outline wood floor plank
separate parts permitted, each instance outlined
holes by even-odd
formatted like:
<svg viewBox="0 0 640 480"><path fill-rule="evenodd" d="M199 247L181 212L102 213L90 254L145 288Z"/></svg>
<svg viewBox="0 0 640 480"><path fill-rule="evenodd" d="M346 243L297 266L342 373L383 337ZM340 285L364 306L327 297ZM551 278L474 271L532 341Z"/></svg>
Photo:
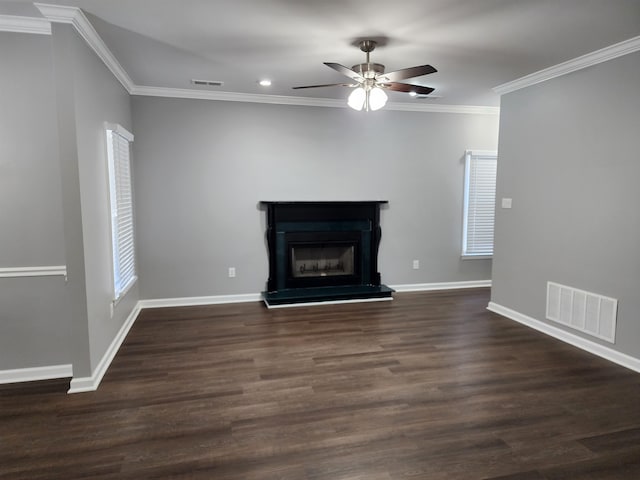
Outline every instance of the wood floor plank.
<svg viewBox="0 0 640 480"><path fill-rule="evenodd" d="M259 303L150 309L141 313L96 392L67 395L68 382L52 381L0 386L0 479L45 479L78 478L112 479L329 480L391 480L400 479L463 480L640 479L640 375L558 341L487 311L488 288L463 291L396 294L394 301L269 310Z"/></svg>

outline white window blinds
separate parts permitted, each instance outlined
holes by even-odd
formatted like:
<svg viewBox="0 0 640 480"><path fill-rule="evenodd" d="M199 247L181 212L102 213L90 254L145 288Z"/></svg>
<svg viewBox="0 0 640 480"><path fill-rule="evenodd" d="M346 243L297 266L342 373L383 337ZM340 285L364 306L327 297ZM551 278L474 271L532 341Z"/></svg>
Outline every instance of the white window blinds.
<svg viewBox="0 0 640 480"><path fill-rule="evenodd" d="M462 256L491 256L493 252L496 182L497 152L475 151L466 151L465 174L464 204L463 247Z"/></svg>
<svg viewBox="0 0 640 480"><path fill-rule="evenodd" d="M116 125L107 127L107 142L109 174L111 223L113 262L114 301L118 300L130 287L136 280L136 270L133 221L133 201L131 183L130 145L133 140L133 135L120 126Z"/></svg>

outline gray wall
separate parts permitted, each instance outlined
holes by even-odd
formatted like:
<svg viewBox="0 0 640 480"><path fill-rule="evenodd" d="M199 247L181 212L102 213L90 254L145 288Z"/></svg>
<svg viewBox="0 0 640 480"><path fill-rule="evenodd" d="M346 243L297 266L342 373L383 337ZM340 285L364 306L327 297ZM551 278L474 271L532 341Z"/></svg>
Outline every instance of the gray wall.
<svg viewBox="0 0 640 480"><path fill-rule="evenodd" d="M83 286L85 295L86 315L79 311L74 324L74 345L84 349L74 363L74 376L88 376L96 367L138 300L137 285L116 305L112 318L110 308L113 296L112 287L110 225L105 130L105 123L118 123L131 131L131 112L129 95L97 56L70 25L54 25L54 61L63 68L56 69L58 90L59 120L59 132L63 163L63 181L65 185L65 214L69 218L65 230L68 234L70 283L84 276ZM88 345L88 360L85 345ZM76 299L76 304L83 300Z"/></svg>
<svg viewBox="0 0 640 480"><path fill-rule="evenodd" d="M112 319L110 309L113 297L110 216L108 185L108 170L105 123L117 123L132 132L130 97L128 93L86 43L74 32L75 76L74 82L77 147L82 215L82 224L90 348L92 371L96 367L119 330L138 300L138 288L136 284L115 307Z"/></svg>
<svg viewBox="0 0 640 480"><path fill-rule="evenodd" d="M462 216L463 158L465 149L497 149L498 116L384 111L366 113L346 109L269 105L198 100L133 97L135 198L142 299L254 293L264 290L268 263L264 239L265 215L257 206L260 200L390 200L381 217L383 232L379 261L384 284L399 284L491 279L490 260L461 261L460 256ZM237 278L227 278L227 268L236 266ZM421 270L412 270L412 259L420 259Z"/></svg>
<svg viewBox="0 0 640 480"><path fill-rule="evenodd" d="M112 296L108 188L105 137L105 122L118 123L132 131L131 111L129 95L71 26L54 24L52 36L0 33L0 62L3 72L0 78L0 182L0 267L67 265L68 283L61 277L0 279L0 371L72 363L75 377L90 377L138 300L137 285L116 305L112 316L110 310Z"/></svg>
<svg viewBox="0 0 640 480"><path fill-rule="evenodd" d="M43 35L34 35L0 32L0 63L2 67L0 78L0 190L0 223L2 227L0 231L0 267L19 266L64 265L64 240L62 226L62 210L57 151L56 108L53 83L51 52L51 37Z"/></svg>
<svg viewBox="0 0 640 480"><path fill-rule="evenodd" d="M65 250L56 122L56 106L52 68L50 36L0 32L0 43L0 158L0 268L65 265ZM71 330L68 312L68 294L63 277L44 277L40 278L0 278L0 370L45 366L71 363L69 335Z"/></svg>
<svg viewBox="0 0 640 480"><path fill-rule="evenodd" d="M503 96L501 110L497 197L513 197L513 208L509 210L497 209L493 271L492 302L545 322L546 281L552 281L620 299L615 349L640 359L640 255L637 250L640 243L640 204L638 138L640 131L640 97L638 90L640 75L640 53L634 53Z"/></svg>

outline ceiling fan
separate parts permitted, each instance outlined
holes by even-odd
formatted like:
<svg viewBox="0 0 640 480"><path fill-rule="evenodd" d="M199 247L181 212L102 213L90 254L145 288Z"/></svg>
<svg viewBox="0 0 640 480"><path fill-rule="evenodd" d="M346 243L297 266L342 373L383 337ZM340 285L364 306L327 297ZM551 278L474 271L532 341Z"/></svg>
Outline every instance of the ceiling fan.
<svg viewBox="0 0 640 480"><path fill-rule="evenodd" d="M370 62L370 53L375 49L377 42L373 40L362 40L359 44L360 49L366 53L366 63L355 65L350 69L340 64L324 62L327 66L352 79L356 83L339 83L293 87L293 89L301 89L340 86L356 88L349 96L348 105L357 110L377 110L383 107L388 99L384 89L389 90L409 93L415 95L427 95L434 91L434 88L400 82L398 81L438 72L435 68L430 65L417 66L394 71L384 74L385 65Z"/></svg>

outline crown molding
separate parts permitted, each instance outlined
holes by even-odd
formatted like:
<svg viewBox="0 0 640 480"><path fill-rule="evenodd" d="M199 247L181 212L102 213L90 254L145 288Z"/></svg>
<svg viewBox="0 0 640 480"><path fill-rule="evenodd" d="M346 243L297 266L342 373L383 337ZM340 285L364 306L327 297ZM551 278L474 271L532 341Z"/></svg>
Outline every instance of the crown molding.
<svg viewBox="0 0 640 480"><path fill-rule="evenodd" d="M344 100L303 97L240 93L232 92L204 91L200 90L145 86L134 86L131 92L132 95L172 98L180 98L225 101L254 103L339 108L346 108L348 104ZM432 105L401 103L389 103L385 106L385 110L443 113L484 114L499 115L499 107L493 107L456 105Z"/></svg>
<svg viewBox="0 0 640 480"><path fill-rule="evenodd" d="M484 106L462 105L430 104L408 103L387 103L384 108L388 110L417 112L436 113L470 114L499 115L500 111L499 107Z"/></svg>
<svg viewBox="0 0 640 480"><path fill-rule="evenodd" d="M502 95L558 77L591 66L629 54L640 50L640 35L610 46L581 56L573 59L514 80L492 88L495 93Z"/></svg>
<svg viewBox="0 0 640 480"><path fill-rule="evenodd" d="M113 54L106 45L84 14L81 9L74 7L34 3L44 17L53 23L58 23L71 24L98 56L128 92L130 94L134 86L132 80Z"/></svg>
<svg viewBox="0 0 640 480"><path fill-rule="evenodd" d="M51 25L48 19L42 18L28 17L24 16L0 15L0 31L5 32L34 34L51 35Z"/></svg>
<svg viewBox="0 0 640 480"><path fill-rule="evenodd" d="M133 89L132 95L177 98L212 100L238 102L257 103L291 105L331 107L346 107L346 103L340 100L334 99L325 99L302 97L254 94L231 92L209 91L163 87L143 86L136 85Z"/></svg>

